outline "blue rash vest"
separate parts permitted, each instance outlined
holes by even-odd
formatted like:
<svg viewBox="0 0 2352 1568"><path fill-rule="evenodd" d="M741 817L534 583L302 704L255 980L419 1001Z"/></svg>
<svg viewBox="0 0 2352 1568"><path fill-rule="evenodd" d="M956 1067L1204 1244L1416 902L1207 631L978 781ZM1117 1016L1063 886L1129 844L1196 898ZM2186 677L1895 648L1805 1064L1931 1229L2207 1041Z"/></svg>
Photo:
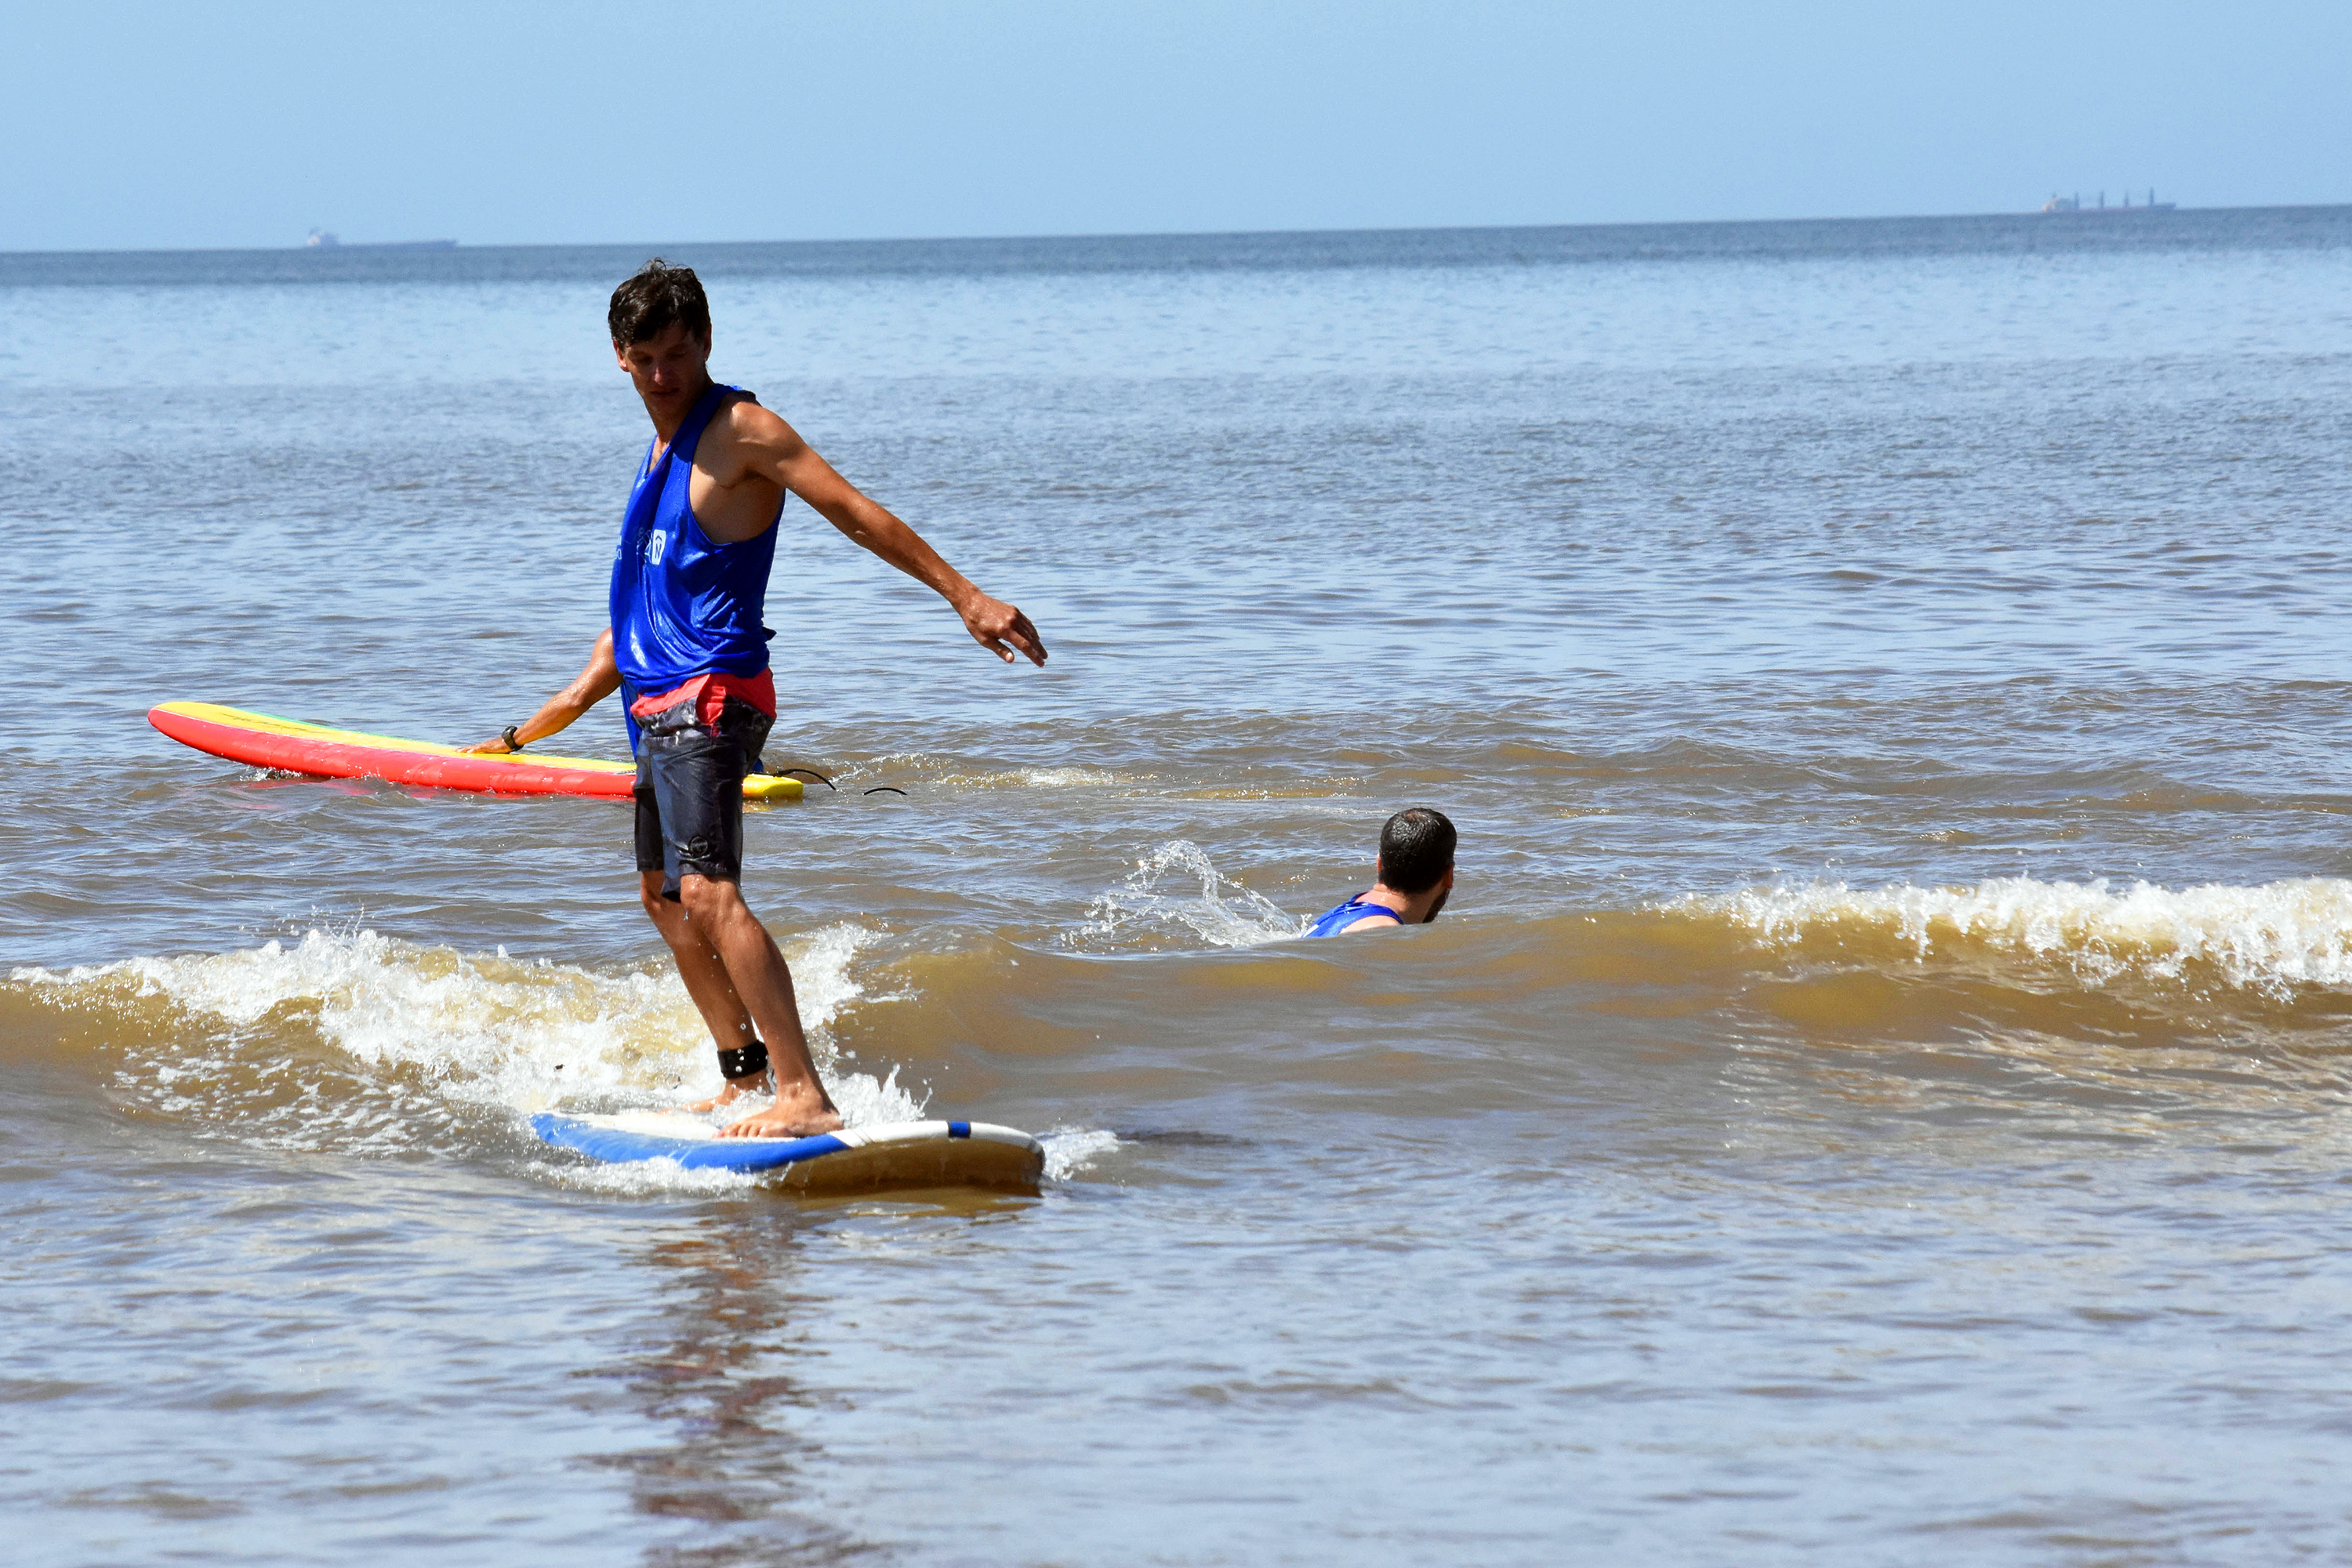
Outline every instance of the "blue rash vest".
<svg viewBox="0 0 2352 1568"><path fill-rule="evenodd" d="M1399 925L1404 922L1397 911L1383 905L1367 902L1360 896L1351 898L1320 916L1305 934L1308 937L1322 937L1340 934L1356 921L1372 916L1384 916Z"/></svg>
<svg viewBox="0 0 2352 1568"><path fill-rule="evenodd" d="M713 384L695 405L657 461L651 443L630 497L614 563L608 609L616 664L624 682L625 710L641 695L665 692L700 674L758 675L769 668L768 640L774 635L763 626L764 594L773 561L774 523L751 539L719 544L703 532L691 510L689 491L693 460L700 437L716 412L732 396L752 397L740 388ZM633 752L638 726L629 719Z"/></svg>

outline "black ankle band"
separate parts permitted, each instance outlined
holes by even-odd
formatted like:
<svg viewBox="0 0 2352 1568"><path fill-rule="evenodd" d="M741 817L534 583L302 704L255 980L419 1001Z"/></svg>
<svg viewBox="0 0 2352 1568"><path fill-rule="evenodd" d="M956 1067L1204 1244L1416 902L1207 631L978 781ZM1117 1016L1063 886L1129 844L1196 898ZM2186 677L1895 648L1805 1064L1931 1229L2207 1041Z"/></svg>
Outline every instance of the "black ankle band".
<svg viewBox="0 0 2352 1568"><path fill-rule="evenodd" d="M769 1055L764 1043L756 1039L749 1046L739 1048L721 1048L717 1052L723 1077L730 1080L766 1071L769 1065Z"/></svg>

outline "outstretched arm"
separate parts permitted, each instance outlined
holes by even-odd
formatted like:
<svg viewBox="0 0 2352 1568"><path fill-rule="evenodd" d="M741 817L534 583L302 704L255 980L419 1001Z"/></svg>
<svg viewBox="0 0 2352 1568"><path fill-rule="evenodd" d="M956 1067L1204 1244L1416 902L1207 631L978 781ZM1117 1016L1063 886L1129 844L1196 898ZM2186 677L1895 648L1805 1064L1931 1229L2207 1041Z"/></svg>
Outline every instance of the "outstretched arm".
<svg viewBox="0 0 2352 1568"><path fill-rule="evenodd" d="M563 730L621 685L609 627L597 639L587 664L574 679L523 722L514 727L518 743L526 744ZM501 754L511 751L502 734L465 749L467 753Z"/></svg>
<svg viewBox="0 0 2352 1568"><path fill-rule="evenodd" d="M844 533L887 563L939 592L960 615L973 638L1009 663L1019 655L1042 667L1048 656L1041 637L1028 617L1015 607L987 595L945 561L913 529L850 484L782 419L756 405L740 403L730 406L737 454L746 466L798 495Z"/></svg>

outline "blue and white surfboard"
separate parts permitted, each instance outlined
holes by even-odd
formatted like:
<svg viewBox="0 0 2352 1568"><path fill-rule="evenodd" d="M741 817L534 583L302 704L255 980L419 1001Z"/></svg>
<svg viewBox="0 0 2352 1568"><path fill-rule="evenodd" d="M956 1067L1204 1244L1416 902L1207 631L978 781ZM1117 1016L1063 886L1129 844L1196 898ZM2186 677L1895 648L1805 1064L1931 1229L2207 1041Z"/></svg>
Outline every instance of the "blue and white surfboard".
<svg viewBox="0 0 2352 1568"><path fill-rule="evenodd" d="M537 1114L530 1123L541 1141L608 1163L669 1161L683 1168L762 1173L793 1189L827 1192L868 1191L888 1187L977 1186L1035 1190L1042 1171L1045 1152L1037 1140L1015 1129L983 1122L929 1121L873 1125L803 1138L719 1138L715 1128L698 1117L670 1112L643 1111L606 1115Z"/></svg>

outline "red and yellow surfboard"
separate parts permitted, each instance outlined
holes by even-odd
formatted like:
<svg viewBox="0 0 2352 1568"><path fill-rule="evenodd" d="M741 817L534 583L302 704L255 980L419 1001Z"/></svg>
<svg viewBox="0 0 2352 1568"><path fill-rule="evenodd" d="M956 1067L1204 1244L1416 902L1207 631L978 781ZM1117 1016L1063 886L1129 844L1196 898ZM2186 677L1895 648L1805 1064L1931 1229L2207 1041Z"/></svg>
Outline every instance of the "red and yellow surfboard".
<svg viewBox="0 0 2352 1568"><path fill-rule="evenodd" d="M163 733L200 751L242 763L319 777L376 777L401 784L488 793L627 797L633 789L635 766L628 763L525 752L505 755L466 754L453 746L341 730L205 702L169 702L150 710L149 721ZM796 779L754 773L743 782L747 800L795 800L802 796L802 783Z"/></svg>

